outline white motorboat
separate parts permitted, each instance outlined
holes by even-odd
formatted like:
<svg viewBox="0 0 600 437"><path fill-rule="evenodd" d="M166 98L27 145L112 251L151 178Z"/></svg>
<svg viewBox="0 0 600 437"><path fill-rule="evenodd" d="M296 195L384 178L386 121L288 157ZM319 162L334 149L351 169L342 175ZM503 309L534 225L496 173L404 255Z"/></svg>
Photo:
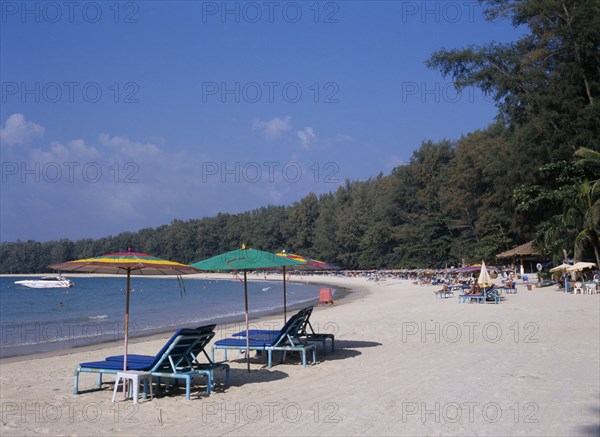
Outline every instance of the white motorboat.
<svg viewBox="0 0 600 437"><path fill-rule="evenodd" d="M68 279L62 276L45 276L39 279L15 281L15 284L21 285L25 287L32 288L66 288L73 287L74 283Z"/></svg>

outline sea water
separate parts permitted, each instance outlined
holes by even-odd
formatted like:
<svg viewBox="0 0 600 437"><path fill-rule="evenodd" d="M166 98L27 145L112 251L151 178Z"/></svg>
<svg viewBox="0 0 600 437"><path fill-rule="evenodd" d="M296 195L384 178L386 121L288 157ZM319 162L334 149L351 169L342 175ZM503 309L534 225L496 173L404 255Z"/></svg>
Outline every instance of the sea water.
<svg viewBox="0 0 600 437"><path fill-rule="evenodd" d="M33 289L14 284L20 277L0 277L0 357L5 357L123 339L126 295L126 280L125 276L113 277L70 278L76 286L66 289ZM215 280L183 278L183 289L175 277L161 278L132 277L131 282L129 321L129 336L133 337L171 331L181 327L193 327L211 323L221 323L244 320L245 316L244 290L243 283L237 280ZM248 301L250 318L283 310L283 283L278 281L248 281ZM313 304L318 301L319 285L287 282L287 309Z"/></svg>

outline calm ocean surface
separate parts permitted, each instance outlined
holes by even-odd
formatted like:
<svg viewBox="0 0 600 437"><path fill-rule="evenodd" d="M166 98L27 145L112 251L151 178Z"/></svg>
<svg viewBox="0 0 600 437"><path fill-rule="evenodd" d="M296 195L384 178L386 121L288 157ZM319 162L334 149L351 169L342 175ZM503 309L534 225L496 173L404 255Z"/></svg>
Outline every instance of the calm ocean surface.
<svg viewBox="0 0 600 437"><path fill-rule="evenodd" d="M69 289L29 289L13 283L21 277L0 277L0 357L4 357L79 346L123 338L126 277L108 277L71 278L76 285ZM184 279L186 293L182 295L176 277L158 278L131 277L130 317L130 336L133 337L171 331L179 327L244 320L244 299L243 284L235 280ZM248 282L250 318L283 310L283 286L281 281L255 282ZM314 284L287 283L287 301L288 309L318 302L319 286Z"/></svg>

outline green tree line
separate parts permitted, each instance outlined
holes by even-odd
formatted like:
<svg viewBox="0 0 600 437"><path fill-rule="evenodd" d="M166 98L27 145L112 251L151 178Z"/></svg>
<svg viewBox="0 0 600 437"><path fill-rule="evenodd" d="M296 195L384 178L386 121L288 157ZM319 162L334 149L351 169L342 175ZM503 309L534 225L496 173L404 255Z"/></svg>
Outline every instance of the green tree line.
<svg viewBox="0 0 600 437"><path fill-rule="evenodd" d="M413 153L409 162L368 180L347 181L334 192L318 195L311 193L290 206L267 206L251 211L183 221L175 220L170 224L98 239L10 242L1 244L0 273L45 272L50 263L95 256L129 248L188 264L240 247L242 243L264 250L293 252L334 263L349 269L439 267L484 260L494 262L494 254L532 239L553 258L561 259L565 250L570 256L600 260L600 167L597 159L600 148L600 0L577 1L555 0L489 0L482 2L490 21L503 17L528 30L517 42L436 51L427 62L428 66L453 79L457 89L475 85L497 102L498 117L487 127L454 140L426 141Z"/></svg>

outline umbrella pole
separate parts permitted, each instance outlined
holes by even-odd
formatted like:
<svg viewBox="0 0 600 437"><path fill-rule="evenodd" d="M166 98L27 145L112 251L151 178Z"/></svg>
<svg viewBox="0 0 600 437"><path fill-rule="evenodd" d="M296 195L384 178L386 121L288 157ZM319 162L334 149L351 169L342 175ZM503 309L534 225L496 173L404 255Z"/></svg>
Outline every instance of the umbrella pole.
<svg viewBox="0 0 600 437"><path fill-rule="evenodd" d="M283 266L283 294L284 314L284 325L287 321L287 309L286 298L287 294L286 287L286 266Z"/></svg>
<svg viewBox="0 0 600 437"><path fill-rule="evenodd" d="M128 370L127 369L128 339L129 321L129 314L130 292L130 282L131 268L127 268L127 276L126 299L126 310L125 314L124 335L124 345L125 349L124 356L124 371ZM124 379L123 386L123 397L126 398L126 388L127 384Z"/></svg>
<svg viewBox="0 0 600 437"><path fill-rule="evenodd" d="M246 333L246 346L247 344L246 353L247 369L250 373L249 350L249 312L248 301L247 278L247 272L244 268L243 274L244 272L244 287L245 307L245 311Z"/></svg>

